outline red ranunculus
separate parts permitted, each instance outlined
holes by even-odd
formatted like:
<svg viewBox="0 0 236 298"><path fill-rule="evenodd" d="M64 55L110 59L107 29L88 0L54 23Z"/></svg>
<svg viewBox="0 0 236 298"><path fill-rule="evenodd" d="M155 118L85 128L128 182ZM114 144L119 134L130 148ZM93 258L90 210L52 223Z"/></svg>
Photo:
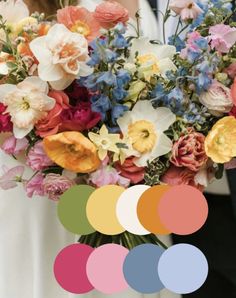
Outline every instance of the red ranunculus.
<svg viewBox="0 0 236 298"><path fill-rule="evenodd" d="M60 128L60 131L80 131L88 130L92 128L101 120L101 116L100 113L94 112L92 111L90 102L79 102L76 106L62 112L61 116L62 122L62 124Z"/></svg>
<svg viewBox="0 0 236 298"><path fill-rule="evenodd" d="M234 105L236 105L236 79L235 77L234 82L231 88L231 92L233 100Z"/></svg>
<svg viewBox="0 0 236 298"><path fill-rule="evenodd" d="M0 104L0 132L12 132L13 128L13 124L12 124L10 115L7 113L5 113L5 112L7 108L8 107L4 106L1 102Z"/></svg>
<svg viewBox="0 0 236 298"><path fill-rule="evenodd" d="M120 172L120 175L130 180L132 184L136 184L140 182L144 179L145 169L144 167L137 167L134 163L134 157L133 157L126 159L124 163L122 165L119 161L115 164L115 168Z"/></svg>

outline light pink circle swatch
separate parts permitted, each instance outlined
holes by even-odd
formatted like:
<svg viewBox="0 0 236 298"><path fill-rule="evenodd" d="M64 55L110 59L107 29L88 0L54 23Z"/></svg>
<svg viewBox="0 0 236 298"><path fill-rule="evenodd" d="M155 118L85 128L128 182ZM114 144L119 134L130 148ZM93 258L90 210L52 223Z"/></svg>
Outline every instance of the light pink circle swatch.
<svg viewBox="0 0 236 298"><path fill-rule="evenodd" d="M54 267L54 274L57 281L63 289L71 293L76 294L82 294L87 293L93 290L94 288L88 279L86 272L86 266L88 258L94 250L93 248L87 245L83 244L74 244L69 246L68 246L61 251L57 256L55 260Z"/></svg>
<svg viewBox="0 0 236 298"><path fill-rule="evenodd" d="M175 234L180 235L189 235L199 230L205 223L207 219L208 215L208 205L206 200L203 194L197 189L193 187L186 185L181 185L172 187L167 191L163 195L159 203L157 212L163 225L170 231Z"/></svg>
<svg viewBox="0 0 236 298"><path fill-rule="evenodd" d="M124 261L129 252L129 250L124 247L120 245L114 244L106 244L95 249L93 253L90 256L87 263L87 275L91 283L95 289L105 294L112 294L121 292L127 289L128 285L124 277L123 268Z"/></svg>

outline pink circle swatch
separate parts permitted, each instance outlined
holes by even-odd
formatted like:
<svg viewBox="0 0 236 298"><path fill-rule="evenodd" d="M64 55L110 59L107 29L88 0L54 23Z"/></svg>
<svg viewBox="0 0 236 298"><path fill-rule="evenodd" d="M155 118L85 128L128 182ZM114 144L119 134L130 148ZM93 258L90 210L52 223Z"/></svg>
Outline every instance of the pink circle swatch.
<svg viewBox="0 0 236 298"><path fill-rule="evenodd" d="M204 196L200 191L193 187L186 185L182 185L171 187L171 189L165 192L160 201L158 207L158 214L162 223L165 227L167 229L173 233L179 235L189 235L199 230L205 223L207 219L208 215L208 205L206 200Z"/></svg>
<svg viewBox="0 0 236 298"><path fill-rule="evenodd" d="M90 256L87 263L87 274L90 281L94 288L99 291L105 294L112 294L121 292L129 287L124 277L123 268L124 261L129 252L129 250L122 246L115 244L106 244L95 249L93 253Z"/></svg>
<svg viewBox="0 0 236 298"><path fill-rule="evenodd" d="M88 258L94 249L88 245L80 244L79 243L68 246L61 251L57 256L55 260L54 267L54 274L57 281L63 289L71 293L76 294L82 294L87 293L93 290L94 288L89 281L86 272L86 266Z"/></svg>

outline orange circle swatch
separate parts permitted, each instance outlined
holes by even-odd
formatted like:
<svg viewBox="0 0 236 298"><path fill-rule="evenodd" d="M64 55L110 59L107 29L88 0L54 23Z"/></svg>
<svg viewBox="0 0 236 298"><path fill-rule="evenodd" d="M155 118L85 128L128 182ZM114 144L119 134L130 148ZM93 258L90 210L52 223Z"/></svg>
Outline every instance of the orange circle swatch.
<svg viewBox="0 0 236 298"><path fill-rule="evenodd" d="M137 211L138 217L143 227L152 233L162 235L169 235L171 232L163 225L157 212L159 203L166 192L171 189L171 187L166 185L159 185L152 187L145 191L141 196L138 203L137 207Z"/></svg>
<svg viewBox="0 0 236 298"><path fill-rule="evenodd" d="M171 187L168 191L164 193L159 203L157 212L159 217L161 221L165 226L168 229L173 233L179 235L189 235L199 230L205 223L207 219L208 215L208 205L206 200L203 194L197 189L191 186L184 185L177 186Z"/></svg>

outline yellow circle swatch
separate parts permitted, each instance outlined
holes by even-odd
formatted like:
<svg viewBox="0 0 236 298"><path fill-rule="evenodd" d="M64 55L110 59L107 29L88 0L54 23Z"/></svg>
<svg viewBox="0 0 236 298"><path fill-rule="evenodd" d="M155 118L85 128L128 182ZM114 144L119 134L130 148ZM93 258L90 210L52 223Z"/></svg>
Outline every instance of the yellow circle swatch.
<svg viewBox="0 0 236 298"><path fill-rule="evenodd" d="M95 190L90 196L88 200L86 210L88 219L93 228L99 232L106 235L116 235L124 232L125 230L120 224L116 214L116 210L117 202L120 196L125 190L124 188L116 185L107 185Z"/></svg>

